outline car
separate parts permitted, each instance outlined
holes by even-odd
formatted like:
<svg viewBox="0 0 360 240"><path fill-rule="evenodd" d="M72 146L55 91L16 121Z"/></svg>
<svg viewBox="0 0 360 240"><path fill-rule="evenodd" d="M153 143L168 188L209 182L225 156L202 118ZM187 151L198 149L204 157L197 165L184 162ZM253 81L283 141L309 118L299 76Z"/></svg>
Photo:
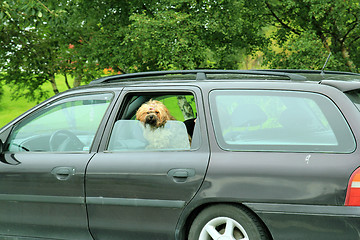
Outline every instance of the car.
<svg viewBox="0 0 360 240"><path fill-rule="evenodd" d="M86 85L60 93L41 103L4 126L0 131L0 239L78 239L215 240L285 240L358 239L360 231L360 143L360 74L343 72L306 70L199 70L159 71L105 76ZM137 115L144 104L150 104L143 112L158 117L168 116L162 125L149 125L153 120L143 121ZM168 111L156 110L163 103Z"/></svg>

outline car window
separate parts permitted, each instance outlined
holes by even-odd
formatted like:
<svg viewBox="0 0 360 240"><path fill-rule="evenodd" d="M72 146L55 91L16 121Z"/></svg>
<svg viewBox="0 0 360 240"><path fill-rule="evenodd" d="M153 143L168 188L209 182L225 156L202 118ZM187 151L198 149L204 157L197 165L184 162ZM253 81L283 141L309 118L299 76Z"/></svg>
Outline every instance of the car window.
<svg viewBox="0 0 360 240"><path fill-rule="evenodd" d="M338 109L331 100L321 94L291 91L278 91L242 90L234 91L219 90L211 92L210 96L212 113L218 143L224 150L245 151L284 151L307 152L352 152L355 148L355 141L351 131L347 123Z"/></svg>
<svg viewBox="0 0 360 240"><path fill-rule="evenodd" d="M9 139L7 146L7 150L13 152L22 152L20 151L33 152L88 152L90 148L96 132L106 110L113 96L109 93L96 94L70 97L55 102L37 111L16 125Z"/></svg>
<svg viewBox="0 0 360 240"><path fill-rule="evenodd" d="M360 109L360 89L356 89L354 90L353 90L345 92L345 95L348 96L348 97L355 105L358 109L359 111Z"/></svg>
<svg viewBox="0 0 360 240"><path fill-rule="evenodd" d="M107 150L110 151L151 151L166 150L171 151L184 150L188 150L195 147L198 143L199 134L194 134L196 124L196 106L193 94L159 94L155 95L142 93L141 95L131 94L125 98L123 109L120 113L113 127Z"/></svg>

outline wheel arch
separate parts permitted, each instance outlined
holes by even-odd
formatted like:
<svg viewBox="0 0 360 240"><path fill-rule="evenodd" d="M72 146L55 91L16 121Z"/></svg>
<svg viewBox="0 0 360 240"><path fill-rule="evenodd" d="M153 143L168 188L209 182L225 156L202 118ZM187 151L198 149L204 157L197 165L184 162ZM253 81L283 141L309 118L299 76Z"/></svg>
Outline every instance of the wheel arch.
<svg viewBox="0 0 360 240"><path fill-rule="evenodd" d="M183 221L179 222L178 227L176 233L177 233L176 240L187 240L187 237L189 233L191 225L192 225L197 215L204 210L210 207L211 207L218 205L231 205L240 208L244 210L248 213L260 223L264 230L267 234L269 238L269 240L274 240L270 231L258 214L256 214L253 210L242 203L241 202L221 200L211 200L213 201L204 202L195 206L190 204L184 212L182 217Z"/></svg>

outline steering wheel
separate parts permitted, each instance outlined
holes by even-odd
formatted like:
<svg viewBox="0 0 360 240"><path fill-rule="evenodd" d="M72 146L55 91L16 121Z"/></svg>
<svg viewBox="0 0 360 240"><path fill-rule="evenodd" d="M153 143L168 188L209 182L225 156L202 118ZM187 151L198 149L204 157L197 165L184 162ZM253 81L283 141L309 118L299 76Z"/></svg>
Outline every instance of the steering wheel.
<svg viewBox="0 0 360 240"><path fill-rule="evenodd" d="M50 151L54 152L59 151L82 151L84 146L85 146L78 138L74 133L68 130L64 129L56 131L50 136L49 143Z"/></svg>

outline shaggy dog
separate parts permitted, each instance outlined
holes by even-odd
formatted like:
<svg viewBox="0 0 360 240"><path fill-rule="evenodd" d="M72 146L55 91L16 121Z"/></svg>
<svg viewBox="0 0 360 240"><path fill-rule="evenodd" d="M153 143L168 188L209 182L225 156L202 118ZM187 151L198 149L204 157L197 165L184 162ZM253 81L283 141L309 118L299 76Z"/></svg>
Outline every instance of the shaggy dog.
<svg viewBox="0 0 360 240"><path fill-rule="evenodd" d="M176 120L170 113L166 106L162 102L154 100L150 100L143 104L137 111L136 115L136 119L142 123L144 127L144 138L149 142L147 149L189 149L189 142L186 136L185 141L181 134L177 134L176 130L165 127L165 124L170 120Z"/></svg>
<svg viewBox="0 0 360 240"><path fill-rule="evenodd" d="M161 102L156 100L149 100L149 101L145 103L137 110L136 115L136 119L140 121L144 124L145 127L149 126L152 130L156 129L165 125L168 120L175 120L175 118L174 117L170 115L169 111L165 105Z"/></svg>

